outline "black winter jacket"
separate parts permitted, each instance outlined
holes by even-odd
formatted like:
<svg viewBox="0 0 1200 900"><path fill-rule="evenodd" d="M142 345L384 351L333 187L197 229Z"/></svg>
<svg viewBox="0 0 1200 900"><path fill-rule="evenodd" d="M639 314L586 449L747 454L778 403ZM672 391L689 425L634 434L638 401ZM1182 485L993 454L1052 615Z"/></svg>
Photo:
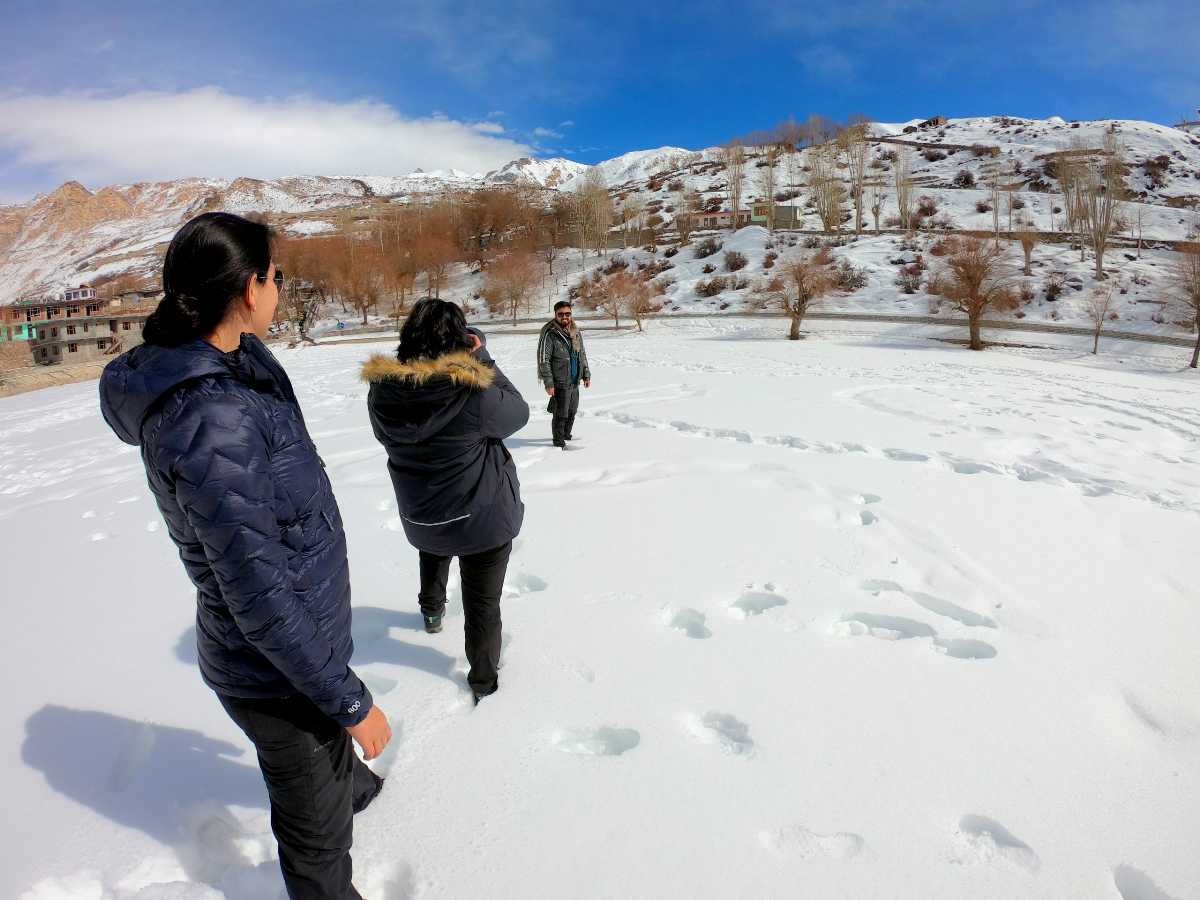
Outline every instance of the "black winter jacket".
<svg viewBox="0 0 1200 900"><path fill-rule="evenodd" d="M106 421L123 442L140 446L148 482L197 594L197 645L202 677L216 692L240 698L269 698L303 694L340 725L358 724L373 705L370 693L349 666L352 651L349 570L341 517L321 460L308 433L290 381L276 359L256 337L243 334L240 349L226 354L201 339L175 348L141 345L110 362L100 381L101 410Z"/></svg>
<svg viewBox="0 0 1200 900"><path fill-rule="evenodd" d="M492 550L518 536L524 513L516 468L502 440L526 426L530 407L482 347L473 353L455 352L431 360L423 359L402 363L392 356L375 355L364 364L361 377L370 384L367 407L375 434L388 453L388 464L406 537L416 549L442 556L460 556Z"/></svg>

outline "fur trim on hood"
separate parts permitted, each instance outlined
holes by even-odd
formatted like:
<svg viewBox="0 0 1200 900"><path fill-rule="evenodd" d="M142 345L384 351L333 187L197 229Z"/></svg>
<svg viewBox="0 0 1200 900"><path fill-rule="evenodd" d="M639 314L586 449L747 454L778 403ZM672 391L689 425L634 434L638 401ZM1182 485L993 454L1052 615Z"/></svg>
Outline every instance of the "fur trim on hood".
<svg viewBox="0 0 1200 900"><path fill-rule="evenodd" d="M432 378L441 376L449 378L453 384L483 391L492 385L494 376L491 368L466 351L457 351L432 359L418 359L403 363L392 356L377 354L369 358L363 365L361 372L361 380L371 383L387 381L408 381L415 385L420 385Z"/></svg>

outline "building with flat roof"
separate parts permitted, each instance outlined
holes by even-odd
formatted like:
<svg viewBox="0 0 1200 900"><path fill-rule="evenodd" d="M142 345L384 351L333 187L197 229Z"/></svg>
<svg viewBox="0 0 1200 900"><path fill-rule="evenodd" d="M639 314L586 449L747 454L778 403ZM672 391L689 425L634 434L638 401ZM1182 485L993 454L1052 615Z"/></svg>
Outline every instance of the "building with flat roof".
<svg viewBox="0 0 1200 900"><path fill-rule="evenodd" d="M130 311L126 309L100 310L93 314L41 320L35 323L36 335L30 341L30 349L35 363L42 365L89 362L122 352L142 343L142 331L150 311Z"/></svg>
<svg viewBox="0 0 1200 900"><path fill-rule="evenodd" d="M97 296L95 289L85 284L65 291L55 299L40 298L23 300L6 307L0 307L0 342L18 341L27 342L34 363L45 365L88 361L121 352L141 342L141 332L146 319L157 303L159 292L152 290L127 290L110 301Z"/></svg>

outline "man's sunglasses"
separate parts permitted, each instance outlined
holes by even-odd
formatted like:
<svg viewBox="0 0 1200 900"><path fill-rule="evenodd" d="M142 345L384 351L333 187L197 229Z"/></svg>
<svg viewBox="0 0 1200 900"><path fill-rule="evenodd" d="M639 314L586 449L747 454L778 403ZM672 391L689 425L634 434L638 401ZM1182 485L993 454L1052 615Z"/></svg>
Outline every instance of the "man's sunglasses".
<svg viewBox="0 0 1200 900"><path fill-rule="evenodd" d="M284 284L285 278L284 270L277 267L273 279L276 287L282 289ZM267 273L263 272L256 275L258 281L264 284L268 281Z"/></svg>
<svg viewBox="0 0 1200 900"><path fill-rule="evenodd" d="M555 313L555 318L568 318L573 314L569 311L562 311Z"/></svg>

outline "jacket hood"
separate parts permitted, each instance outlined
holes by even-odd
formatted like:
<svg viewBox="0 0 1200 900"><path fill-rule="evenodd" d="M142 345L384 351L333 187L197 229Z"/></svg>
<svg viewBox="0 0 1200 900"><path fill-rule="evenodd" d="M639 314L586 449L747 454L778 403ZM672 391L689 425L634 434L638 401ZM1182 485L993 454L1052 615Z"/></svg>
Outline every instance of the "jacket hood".
<svg viewBox="0 0 1200 900"><path fill-rule="evenodd" d="M438 434L457 417L471 396L490 387L494 381L493 369L470 353L464 351L451 353L432 359L421 359L403 362L385 355L373 355L362 367L361 378L372 386L368 402L376 425L384 427L390 439L401 444L421 443Z"/></svg>
<svg viewBox="0 0 1200 900"><path fill-rule="evenodd" d="M101 377L99 388L102 416L121 441L140 446L142 424L156 404L183 384L208 377L232 377L256 387L267 387L284 395L290 394L290 386L275 359L256 336L245 334L237 351L225 353L202 339L174 347L142 344L116 358L107 365Z"/></svg>
<svg viewBox="0 0 1200 900"><path fill-rule="evenodd" d="M467 352L461 351L443 355L434 359L418 359L403 363L393 357L377 354L369 358L362 368L361 376L364 381L371 383L386 381L406 382L414 386L423 385L435 378L444 377L454 384L480 390L490 387L493 381L493 373L491 368Z"/></svg>

